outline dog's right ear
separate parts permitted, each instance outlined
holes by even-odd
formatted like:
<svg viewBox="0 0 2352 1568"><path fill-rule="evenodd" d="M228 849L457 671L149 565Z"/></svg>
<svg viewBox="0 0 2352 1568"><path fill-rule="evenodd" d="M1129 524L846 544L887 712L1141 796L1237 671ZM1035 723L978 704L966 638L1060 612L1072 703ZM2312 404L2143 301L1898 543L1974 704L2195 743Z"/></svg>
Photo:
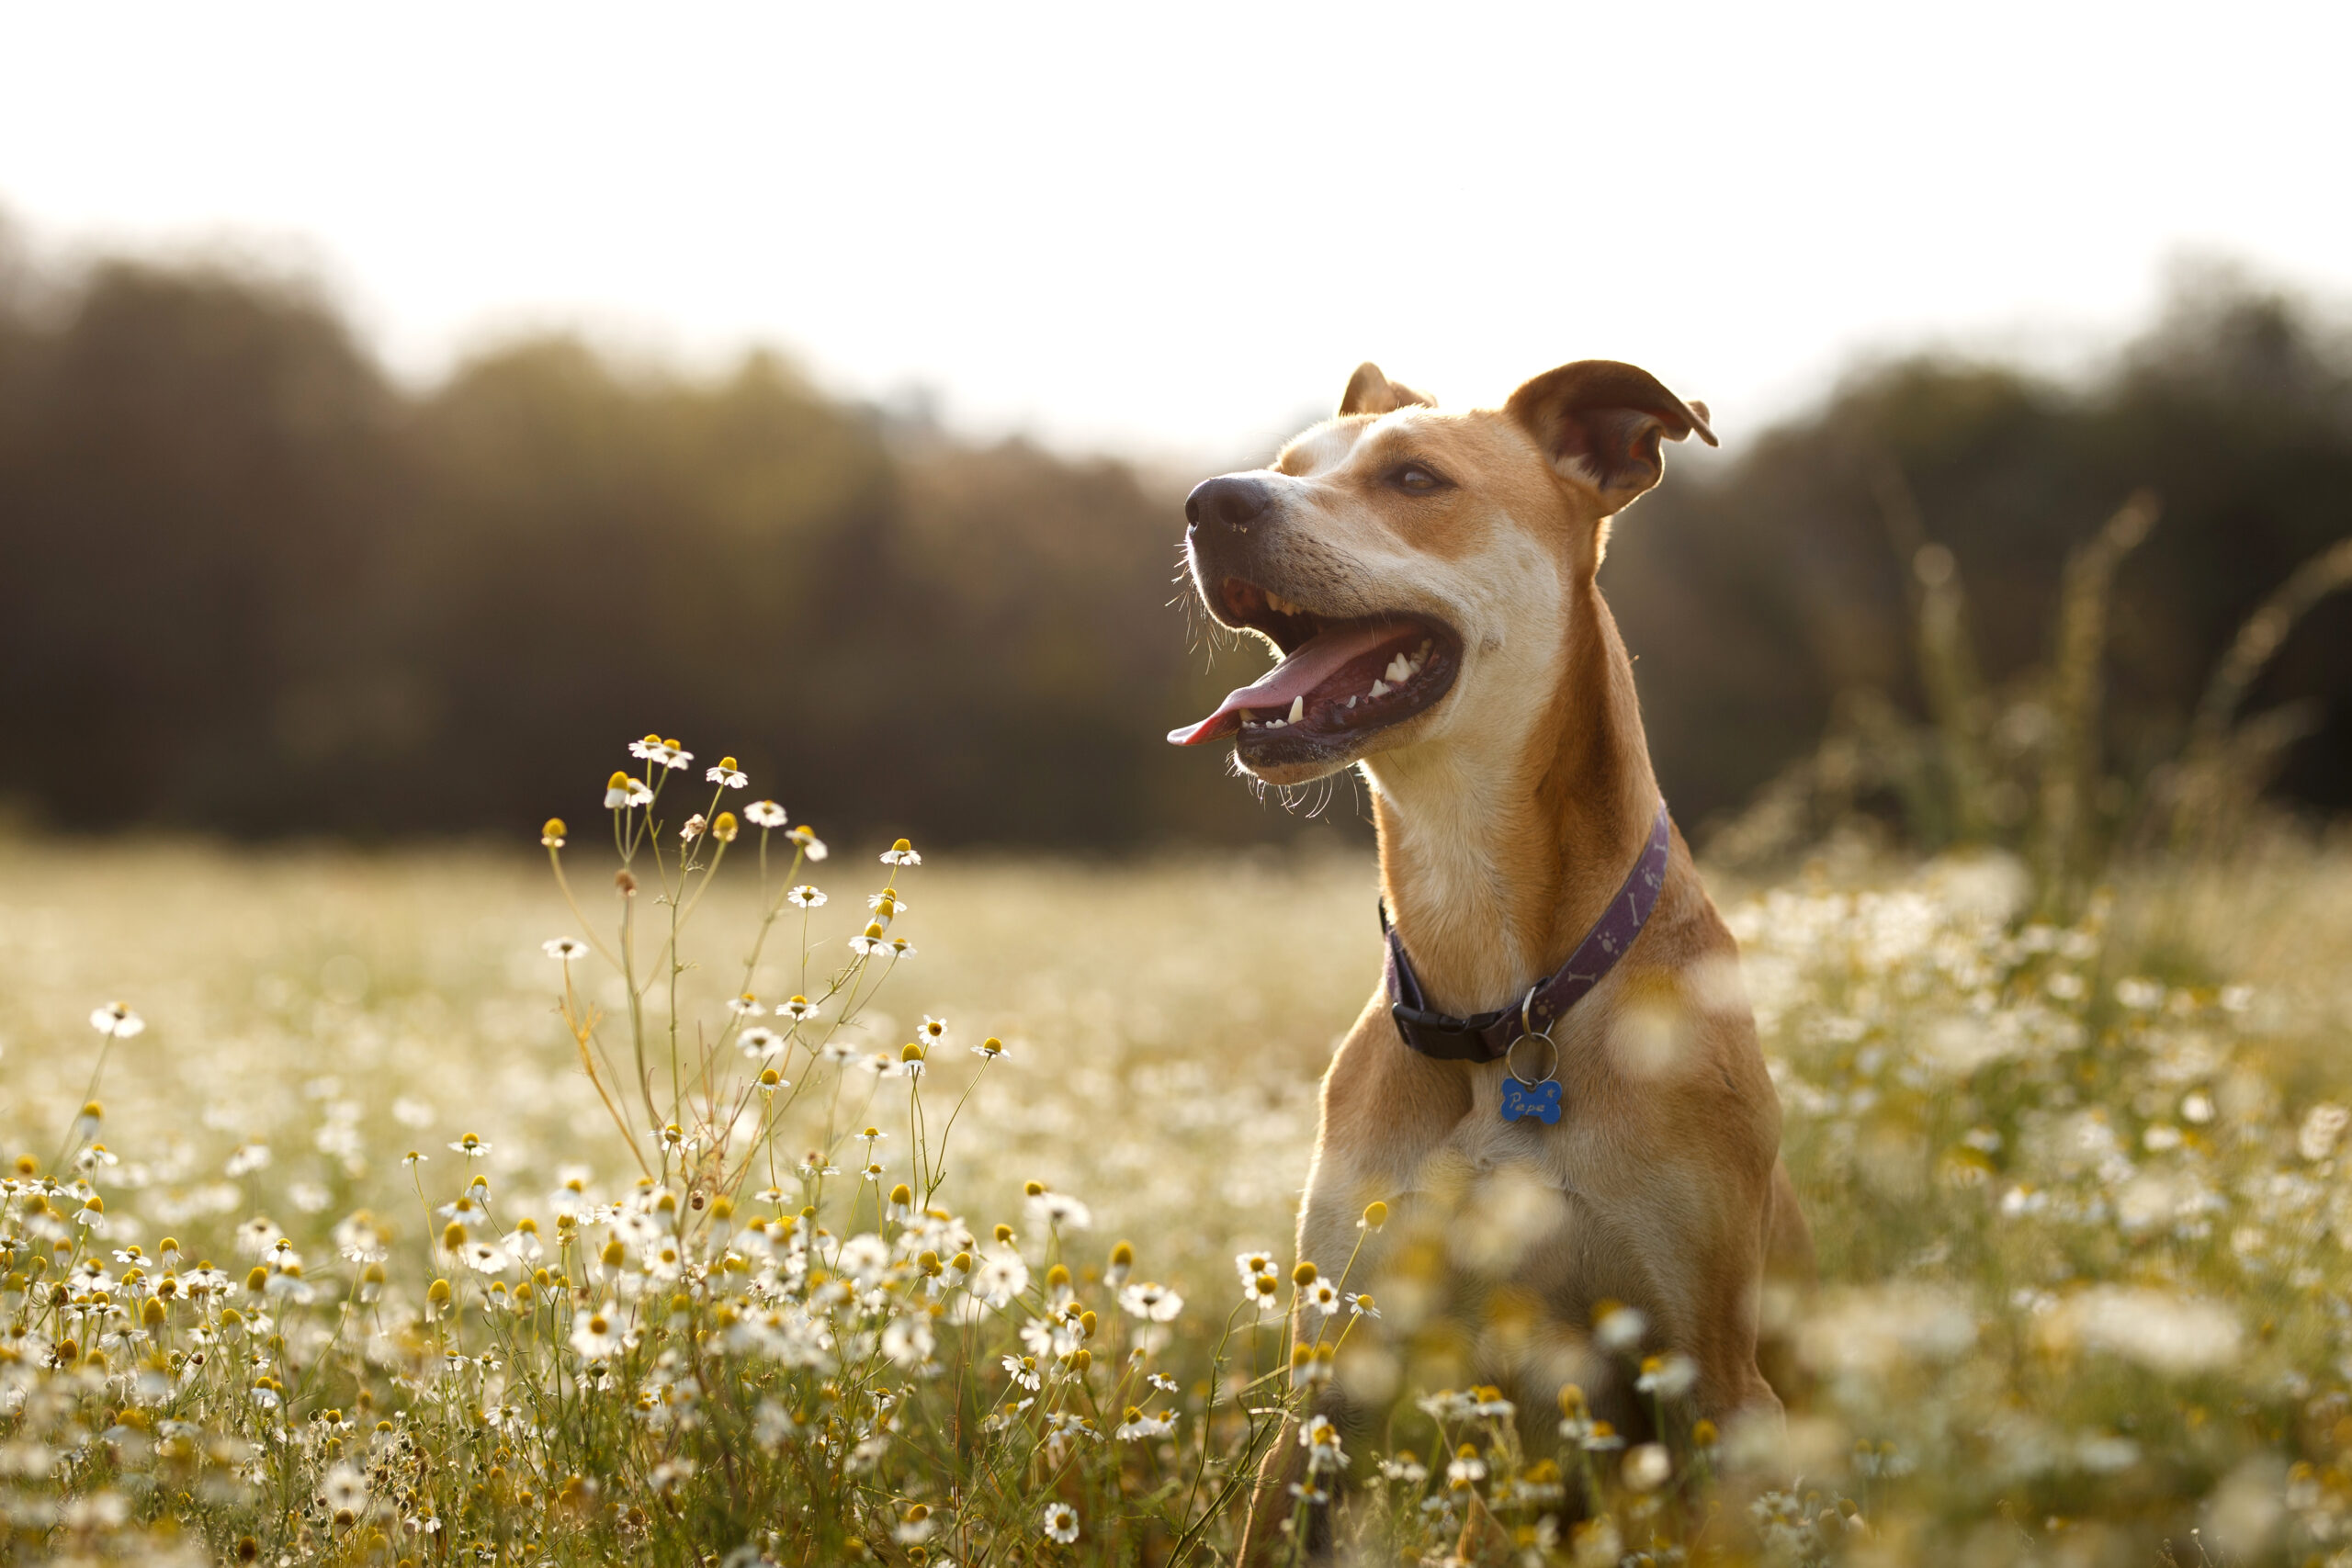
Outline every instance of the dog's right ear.
<svg viewBox="0 0 2352 1568"><path fill-rule="evenodd" d="M1337 412L1340 417L1360 414L1384 414L1407 406L1436 407L1434 398L1388 378L1374 363L1365 362L1351 375Z"/></svg>
<svg viewBox="0 0 2352 1568"><path fill-rule="evenodd" d="M1645 370L1619 362L1590 360L1564 365L1523 383L1507 400L1506 410L1538 443L1556 472L1598 492L1605 514L1613 513L1659 482L1662 473L1661 442L1696 435L1708 446L1717 445L1704 403L1682 401Z"/></svg>

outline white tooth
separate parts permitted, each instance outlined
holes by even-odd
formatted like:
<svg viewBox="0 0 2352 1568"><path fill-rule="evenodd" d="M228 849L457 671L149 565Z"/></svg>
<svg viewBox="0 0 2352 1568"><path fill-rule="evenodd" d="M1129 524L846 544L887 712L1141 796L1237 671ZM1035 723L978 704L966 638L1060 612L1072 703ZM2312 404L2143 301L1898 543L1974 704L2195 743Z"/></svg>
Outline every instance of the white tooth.
<svg viewBox="0 0 2352 1568"><path fill-rule="evenodd" d="M1358 699L1355 695L1351 695L1348 698L1345 705L1351 710L1356 705Z"/></svg>
<svg viewBox="0 0 2352 1568"><path fill-rule="evenodd" d="M1417 649L1417 658L1424 657L1430 652L1431 646L1431 641L1425 639Z"/></svg>
<svg viewBox="0 0 2352 1568"><path fill-rule="evenodd" d="M1387 694L1392 688L1382 680L1376 679L1373 684L1370 694L1372 697L1376 698Z"/></svg>
<svg viewBox="0 0 2352 1568"><path fill-rule="evenodd" d="M1287 722L1295 723L1302 719L1304 711L1303 696L1295 696L1287 716Z"/></svg>
<svg viewBox="0 0 2352 1568"><path fill-rule="evenodd" d="M1403 655L1399 654L1393 658L1384 675L1393 684L1400 684L1410 678L1410 670Z"/></svg>

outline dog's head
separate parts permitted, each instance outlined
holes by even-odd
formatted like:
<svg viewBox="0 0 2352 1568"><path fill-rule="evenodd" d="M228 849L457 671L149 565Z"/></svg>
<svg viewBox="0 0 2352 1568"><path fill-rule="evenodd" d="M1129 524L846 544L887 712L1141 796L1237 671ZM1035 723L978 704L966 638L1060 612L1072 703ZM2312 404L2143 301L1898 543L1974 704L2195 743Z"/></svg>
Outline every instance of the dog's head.
<svg viewBox="0 0 2352 1568"><path fill-rule="evenodd" d="M1215 619L1266 639L1282 661L1261 682L1232 693L1211 716L1168 738L1190 746L1232 735L1243 767L1275 784L1303 784L1376 754L1476 737L1517 735L1556 688L1577 585L1589 584L1604 548L1607 520L1661 479L1661 441L1693 434L1714 445L1704 405L1681 401L1645 371L1611 361L1582 361L1560 367L1521 385L1501 408L1451 413L1366 363L1351 378L1336 417L1300 434L1269 468L1223 476L1199 485L1186 501L1188 561L1194 584Z"/></svg>

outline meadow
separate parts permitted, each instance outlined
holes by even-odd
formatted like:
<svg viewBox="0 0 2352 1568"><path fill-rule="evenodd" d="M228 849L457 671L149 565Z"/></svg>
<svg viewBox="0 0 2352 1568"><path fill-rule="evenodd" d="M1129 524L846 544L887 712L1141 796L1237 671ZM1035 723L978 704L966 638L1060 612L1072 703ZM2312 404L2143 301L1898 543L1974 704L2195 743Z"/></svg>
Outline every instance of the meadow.
<svg viewBox="0 0 2352 1568"><path fill-rule="evenodd" d="M1679 1359L1628 1317L1592 1325L1656 1401L1661 1442L1596 1421L1574 1390L1494 1390L1398 1283L1293 1269L1289 1224L1314 1134L1315 1077L1378 976L1370 855L1259 852L1110 863L902 854L845 842L819 863L722 789L668 783L656 757L644 777L695 795L548 828L558 845L391 852L34 840L0 842L0 1150L14 1159L0 1230L0 1496L7 1562L1173 1563L1229 1558L1245 1476L1329 1376L1393 1408L1369 1450L1308 1426L1309 1492L1353 1477L1351 1546L1372 1561L1969 1563L2352 1562L2352 1190L2341 1170L2352 1085L2352 848L2286 826L2244 834L2225 863L2126 864L2061 921L2033 917L2026 868L1997 852L1907 859L1838 839L1765 880L1715 876L1788 1117L1785 1147L1822 1248L1818 1294L1781 1307L1798 1353L1786 1427L1677 1426ZM616 893L615 818L628 840L633 894Z"/></svg>

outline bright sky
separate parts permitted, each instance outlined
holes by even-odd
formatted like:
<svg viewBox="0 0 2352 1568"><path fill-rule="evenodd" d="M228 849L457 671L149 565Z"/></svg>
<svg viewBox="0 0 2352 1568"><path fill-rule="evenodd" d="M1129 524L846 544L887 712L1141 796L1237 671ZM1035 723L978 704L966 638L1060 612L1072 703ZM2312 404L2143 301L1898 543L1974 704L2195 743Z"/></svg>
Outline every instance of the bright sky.
<svg viewBox="0 0 2352 1568"><path fill-rule="evenodd" d="M631 348L710 364L757 339L790 348L828 385L864 396L927 385L957 424L1175 457L1250 456L1332 400L1364 357L1453 404L1498 398L1518 380L1568 357L1632 358L1713 407L1728 441L1821 390L1854 353L1935 339L2065 362L2143 321L2180 254L2223 254L2338 301L2352 296L2352 220L2344 110L2352 5L1967 5L1122 6L1075 6L8 5L0 9L0 203L51 258L110 247L254 250L322 274L402 373L422 378L517 325L582 325Z"/></svg>

